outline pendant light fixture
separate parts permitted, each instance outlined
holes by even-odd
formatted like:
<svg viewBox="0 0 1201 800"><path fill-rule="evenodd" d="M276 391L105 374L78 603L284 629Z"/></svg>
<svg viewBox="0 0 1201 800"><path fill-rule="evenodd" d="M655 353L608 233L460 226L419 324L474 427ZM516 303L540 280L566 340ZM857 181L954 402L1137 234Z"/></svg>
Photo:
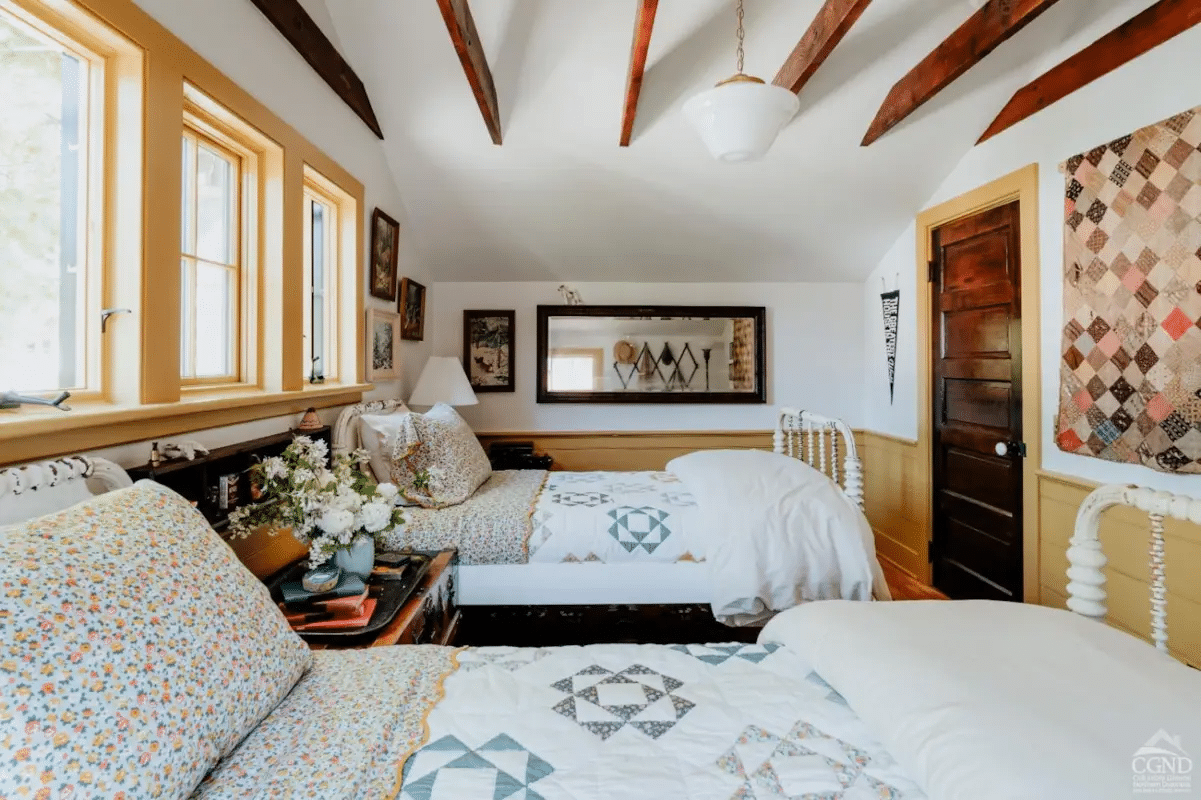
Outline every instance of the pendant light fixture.
<svg viewBox="0 0 1201 800"><path fill-rule="evenodd" d="M761 79L743 73L744 53L743 0L737 0L737 73L687 101L683 108L684 114L696 128L702 141L715 159L726 162L760 160L770 148L783 126L792 119L799 107L797 95L785 88L766 83Z"/></svg>

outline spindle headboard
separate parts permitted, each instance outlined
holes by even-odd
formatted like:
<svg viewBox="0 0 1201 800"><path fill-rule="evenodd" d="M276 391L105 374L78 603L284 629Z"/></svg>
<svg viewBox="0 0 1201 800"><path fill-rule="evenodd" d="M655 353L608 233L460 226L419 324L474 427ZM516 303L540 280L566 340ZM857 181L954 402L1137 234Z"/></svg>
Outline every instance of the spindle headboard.
<svg viewBox="0 0 1201 800"><path fill-rule="evenodd" d="M786 408L780 410L773 438L773 446L776 453L800 459L832 478L860 509L864 510L864 488L862 463L858 456L853 433L848 425L841 420L820 415L810 411Z"/></svg>
<svg viewBox="0 0 1201 800"><path fill-rule="evenodd" d="M58 511L98 494L132 485L132 481L123 469L107 459L97 457L69 456L60 459L0 469L0 525L11 524Z"/></svg>
<svg viewBox="0 0 1201 800"><path fill-rule="evenodd" d="M1103 570L1108 561L1099 539L1099 524L1102 513L1117 505L1131 506L1148 514L1150 533L1149 550L1151 574L1151 637L1157 649L1167 653L1166 583L1164 549L1164 520L1169 517L1201 525L1201 499L1130 485L1111 484L1100 487L1088 495L1079 508L1067 556L1070 564L1067 574L1069 579L1067 607L1076 613L1103 621L1107 613L1106 577Z"/></svg>

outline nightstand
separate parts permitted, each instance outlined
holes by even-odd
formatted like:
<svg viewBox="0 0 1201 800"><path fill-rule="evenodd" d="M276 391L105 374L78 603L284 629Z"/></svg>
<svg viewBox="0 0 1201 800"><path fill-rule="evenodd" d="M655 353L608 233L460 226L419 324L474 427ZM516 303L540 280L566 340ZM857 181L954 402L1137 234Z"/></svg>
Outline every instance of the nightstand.
<svg viewBox="0 0 1201 800"><path fill-rule="evenodd" d="M460 614L454 599L454 584L457 560L457 550L449 549L434 554L430 567L422 582L389 624L368 641L357 640L352 644L312 643L309 647L314 650L375 647L402 644L425 644L452 645L459 624Z"/></svg>

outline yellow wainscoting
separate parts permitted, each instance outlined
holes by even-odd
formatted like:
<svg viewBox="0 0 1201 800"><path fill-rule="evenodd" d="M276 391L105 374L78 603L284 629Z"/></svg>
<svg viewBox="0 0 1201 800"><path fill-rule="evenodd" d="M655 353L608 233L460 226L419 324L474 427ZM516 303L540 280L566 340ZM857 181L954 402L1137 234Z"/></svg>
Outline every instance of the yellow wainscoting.
<svg viewBox="0 0 1201 800"><path fill-rule="evenodd" d="M864 468L866 513L875 534L878 555L927 585L930 580L930 567L927 560L928 522L928 484L927 472L919 462L920 452L916 442L866 430L858 435Z"/></svg>
<svg viewBox="0 0 1201 800"><path fill-rule="evenodd" d="M536 453L550 456L554 459L553 469L574 471L597 470L629 471L663 470L670 459L699 450L732 449L772 449L772 431L690 431L668 432L640 431L605 432L523 432L479 433L478 438L486 450L493 442L532 441Z"/></svg>
<svg viewBox="0 0 1201 800"><path fill-rule="evenodd" d="M1146 514L1129 508L1114 508L1102 515L1100 537L1104 551L1109 560L1106 570L1110 624L1147 639L1150 631L1149 523ZM1169 648L1176 657L1201 669L1201 526L1168 519L1165 535ZM1051 606L1066 607L1067 561L1066 553L1079 506L1096 484L1067 477L1044 473L1039 475L1040 571L1040 603Z"/></svg>

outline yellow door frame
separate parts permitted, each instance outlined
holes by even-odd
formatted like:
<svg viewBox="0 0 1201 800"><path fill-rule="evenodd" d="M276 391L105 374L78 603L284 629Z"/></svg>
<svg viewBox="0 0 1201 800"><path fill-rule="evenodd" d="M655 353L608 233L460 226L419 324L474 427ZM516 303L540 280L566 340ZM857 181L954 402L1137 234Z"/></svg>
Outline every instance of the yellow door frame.
<svg viewBox="0 0 1201 800"><path fill-rule="evenodd" d="M1028 455L1023 464L1023 600L1035 603L1039 601L1039 536L1038 473L1041 466L1040 273L1039 200L1039 170L1037 164L1032 164L999 179L919 213L916 226L916 295L918 359L918 459L923 466L926 485L925 527L928 541L932 536L933 504L933 348L931 340L934 302L932 285L928 279L929 262L933 259L932 235L935 229L954 221L1015 201L1020 203L1022 394L1022 424ZM928 584L932 579L932 566L927 562L924 577Z"/></svg>

